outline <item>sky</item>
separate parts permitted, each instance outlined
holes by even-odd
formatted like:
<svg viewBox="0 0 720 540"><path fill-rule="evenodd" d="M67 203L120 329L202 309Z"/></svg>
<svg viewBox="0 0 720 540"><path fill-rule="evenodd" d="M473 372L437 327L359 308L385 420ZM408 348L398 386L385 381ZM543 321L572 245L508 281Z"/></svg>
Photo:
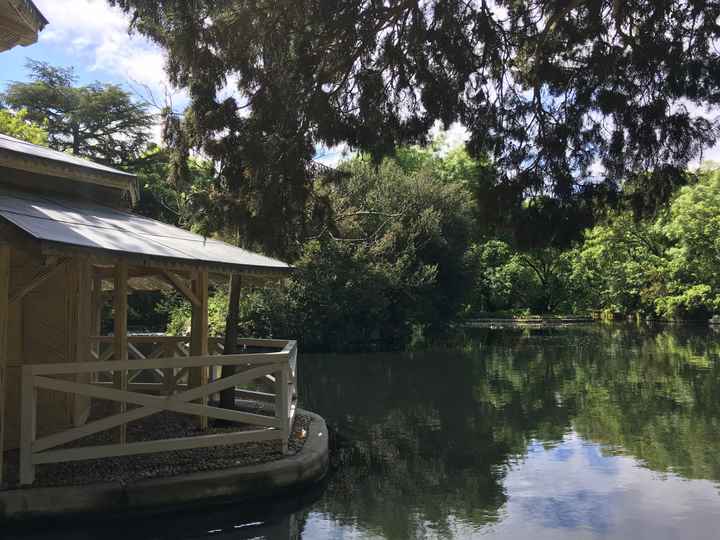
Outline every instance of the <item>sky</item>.
<svg viewBox="0 0 720 540"><path fill-rule="evenodd" d="M164 70L165 57L162 51L148 40L137 34L129 35L128 30L129 19L119 9L110 7L105 0L34 0L36 5L50 22L40 34L38 43L25 47L17 47L0 55L0 82L3 86L12 81L21 81L26 79L25 63L28 58L44 61L61 66L74 66L81 84L97 81L125 85L146 85L162 98L164 89L169 86ZM181 100L185 98L177 92L175 98Z"/></svg>
<svg viewBox="0 0 720 540"><path fill-rule="evenodd" d="M162 50L146 38L136 33L128 33L129 19L119 8L110 7L106 0L33 0L50 24L40 33L38 42L27 47L16 47L0 55L0 89L4 89L8 83L27 80L26 61L30 59L47 62L56 66L74 66L79 85L97 82L119 84L139 98L154 102L161 106L169 100L174 110L181 111L188 103L187 93L172 88L164 71L165 56ZM315 159L331 166L336 165L348 152L345 147L319 148ZM160 130L158 125L155 132L158 139Z"/></svg>
<svg viewBox="0 0 720 540"><path fill-rule="evenodd" d="M46 62L58 66L74 66L80 84L87 84L96 81L121 85L142 99L154 98L155 102L163 106L168 100L176 111L182 110L188 102L187 94L171 87L164 72L165 56L161 49L137 33L128 34L129 18L118 9L110 7L105 0L33 0L49 22L48 26L41 32L38 43L25 47L16 47L0 55L0 90L12 81L23 81L27 79L25 64L28 58ZM318 148L317 160L329 165L335 165L348 151L343 147L330 148ZM446 144L452 146L463 143L467 136L466 130L459 123L451 126L445 136ZM720 144L705 151L704 160L720 161Z"/></svg>

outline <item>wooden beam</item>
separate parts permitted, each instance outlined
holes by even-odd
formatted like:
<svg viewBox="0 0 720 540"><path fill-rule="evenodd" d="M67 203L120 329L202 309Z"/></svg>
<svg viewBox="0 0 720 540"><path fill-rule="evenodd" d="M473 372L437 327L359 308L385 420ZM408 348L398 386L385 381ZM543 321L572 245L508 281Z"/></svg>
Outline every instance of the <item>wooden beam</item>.
<svg viewBox="0 0 720 540"><path fill-rule="evenodd" d="M128 290L128 263L124 260L120 260L115 267L114 284L114 361L123 362L128 360L127 314L128 310L127 296ZM127 390L127 370L123 369L119 369L113 372L113 378L116 388L123 390ZM124 424L120 426L119 439L121 445L126 444L126 440L127 426ZM124 402L119 403L119 411L121 414L126 412L128 405Z"/></svg>
<svg viewBox="0 0 720 540"><path fill-rule="evenodd" d="M8 362L7 355L8 351L7 342L7 338L9 314L9 287L10 265L10 245L3 242L0 246L0 488L3 483L3 472L4 462L3 458L5 430L6 371Z"/></svg>
<svg viewBox="0 0 720 540"><path fill-rule="evenodd" d="M14 303L22 299L26 295L46 281L54 276L63 270L67 262L67 259L62 259L53 265L45 268L42 270L28 282L13 292L10 296L10 303Z"/></svg>
<svg viewBox="0 0 720 540"><path fill-rule="evenodd" d="M205 435L185 438L165 439L151 441L135 442L124 445L106 445L45 451L32 456L33 464L39 464L63 462L152 453L230 445L261 441L276 440L282 437L280 430L273 428L265 428L263 429Z"/></svg>
<svg viewBox="0 0 720 540"><path fill-rule="evenodd" d="M171 284L184 296L188 299L195 308L201 307L201 299L196 295L195 286L193 283L193 289L187 286L178 276L167 270L163 270L162 274L170 284ZM204 272L207 276L207 271Z"/></svg>
<svg viewBox="0 0 720 540"><path fill-rule="evenodd" d="M276 365L288 363L288 354L283 352L274 352L272 353L247 353L231 355L218 355L194 357L171 357L143 360L141 369L161 369L172 368L176 369L200 367L211 364L220 365L228 365L232 364L246 366ZM27 364L33 375L54 375L73 374L87 372L104 372L116 370L130 370L139 369L137 360L128 360L123 362L105 362L101 361L82 363Z"/></svg>
<svg viewBox="0 0 720 540"><path fill-rule="evenodd" d="M137 277L143 277L162 276L163 272L168 269L153 267L138 267L134 266L129 269L128 274L130 278ZM114 266L97 265L97 263L94 268L95 272L95 275L105 279L113 279L114 275ZM175 270L174 274L180 274L183 278L187 279L183 272Z"/></svg>
<svg viewBox="0 0 720 540"><path fill-rule="evenodd" d="M208 336L209 332L208 321L208 288L209 282L208 269L198 271L193 282L193 293L198 300L198 303L193 305L192 313L191 328L190 356L208 356ZM191 369L189 375L189 387L199 387L207 384L209 377L209 367L200 367ZM203 430L208 427L208 421L207 417L200 417L200 426ZM207 404L207 397L202 397L200 403Z"/></svg>
<svg viewBox="0 0 720 540"><path fill-rule="evenodd" d="M98 265L115 265L118 260L125 260L134 267L164 268L174 272L181 271L194 272L201 268L206 268L214 273L223 274L240 273L244 276L257 276L258 278L279 279L292 275L294 269L290 267L267 267L247 265L238 265L229 263L205 261L200 261L193 259L175 258L126 252L119 253L106 249L92 247L78 246L49 241L40 241L40 250L43 255L52 255L65 257L84 256L90 256Z"/></svg>

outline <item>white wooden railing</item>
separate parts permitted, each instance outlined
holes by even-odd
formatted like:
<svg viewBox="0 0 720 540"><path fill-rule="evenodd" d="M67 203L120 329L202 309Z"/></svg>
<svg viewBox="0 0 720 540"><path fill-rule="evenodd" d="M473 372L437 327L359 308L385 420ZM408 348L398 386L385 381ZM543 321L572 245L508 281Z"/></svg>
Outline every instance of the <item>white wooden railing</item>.
<svg viewBox="0 0 720 540"><path fill-rule="evenodd" d="M242 348L252 347L277 350L270 352L251 352L229 355L187 356L186 338L165 336L128 336L129 350L135 358L125 361L110 360L111 355L103 350L102 343L109 343L112 351L112 337L93 337L97 345L93 350L97 361L87 362L24 365L22 369L21 410L20 485L30 485L35 481L35 465L226 445L257 441L280 440L285 454L294 416L297 396L296 385L297 348L296 341L243 339L238 342ZM65 445L97 433L126 425L161 411L166 411L251 425L253 429L172 439L124 442L124 436L119 444L71 447ZM97 399L117 402L120 412L38 438L36 434L38 390L50 390L70 393L88 400ZM236 396L242 399L273 404L269 414L251 413L208 405L208 399L229 388L234 388ZM207 384L191 387L188 381L188 372L193 369L208 369ZM127 383L124 388L113 387L113 376L118 372ZM234 375L220 377L222 366L234 366ZM221 340L214 339L210 350L221 352ZM137 407L127 410L126 404L132 404Z"/></svg>

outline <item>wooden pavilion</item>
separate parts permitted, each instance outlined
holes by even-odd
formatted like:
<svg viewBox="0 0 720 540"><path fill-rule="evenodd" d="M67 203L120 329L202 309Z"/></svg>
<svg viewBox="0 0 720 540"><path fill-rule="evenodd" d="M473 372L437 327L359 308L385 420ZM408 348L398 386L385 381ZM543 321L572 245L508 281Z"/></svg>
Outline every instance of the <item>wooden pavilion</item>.
<svg viewBox="0 0 720 540"><path fill-rule="evenodd" d="M0 134L0 476L3 470L3 455L17 455L20 485L32 485L37 465L266 440L281 440L285 451L294 412L296 349L294 341L247 339L238 343L253 353L222 355L222 340L208 337L208 286L211 276L237 273L256 276L284 276L291 270L285 263L131 213L129 209L139 196L135 176ZM192 303L192 328L189 336L127 335L127 297L135 279L161 279L184 295ZM242 431L162 440L126 440L126 425L162 411L192 415L205 428L210 417L243 425ZM233 387L239 397L265 403L264 413L222 409L213 405L219 392ZM100 322L103 293L112 289L113 333L101 336ZM109 430L116 435L114 444L80 445L86 437ZM100 401L114 403L112 412L97 417L92 404ZM220 366L234 366L234 375L220 378Z"/></svg>
<svg viewBox="0 0 720 540"><path fill-rule="evenodd" d="M7 50L17 45L27 46L36 42L40 31L49 23L31 0L0 0L0 52Z"/></svg>

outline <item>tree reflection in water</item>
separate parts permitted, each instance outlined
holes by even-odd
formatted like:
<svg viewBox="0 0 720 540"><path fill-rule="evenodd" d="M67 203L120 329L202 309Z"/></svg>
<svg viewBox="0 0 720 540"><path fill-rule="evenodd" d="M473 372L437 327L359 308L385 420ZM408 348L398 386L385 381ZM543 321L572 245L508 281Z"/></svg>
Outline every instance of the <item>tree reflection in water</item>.
<svg viewBox="0 0 720 540"><path fill-rule="evenodd" d="M550 449L573 431L585 440L601 444L604 455L627 454L654 471L674 473L690 479L720 480L720 384L719 377L720 338L705 328L608 325L589 325L551 329L473 330L459 346L412 353L304 356L301 366L301 393L305 406L325 416L335 433L334 469L325 495L312 511L327 514L337 525L357 526L387 538L414 538L430 528L436 536L450 536L458 520L479 527L500 520L507 497L503 482L509 467L525 458L528 448L539 444Z"/></svg>

